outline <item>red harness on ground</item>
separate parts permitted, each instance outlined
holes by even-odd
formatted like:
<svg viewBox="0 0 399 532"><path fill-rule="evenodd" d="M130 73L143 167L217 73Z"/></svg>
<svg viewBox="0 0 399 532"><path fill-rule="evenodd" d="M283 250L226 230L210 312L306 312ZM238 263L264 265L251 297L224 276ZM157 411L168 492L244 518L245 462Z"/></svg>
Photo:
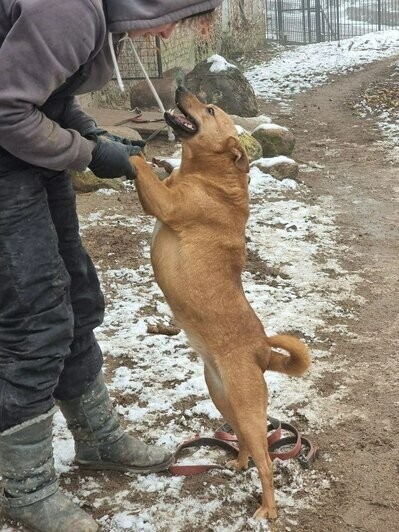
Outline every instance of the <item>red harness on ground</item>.
<svg viewBox="0 0 399 532"><path fill-rule="evenodd" d="M317 457L318 449L306 438L300 435L299 431L293 426L287 423L282 422L276 418L268 417L268 445L270 458L273 460L277 458L284 460L297 456L303 468L307 469L311 467L315 458ZM218 428L213 437L205 437L197 435L193 438L182 443L177 449L175 453L176 460L179 453L184 449L195 447L212 446L216 446L234 454L234 456L238 456L239 449L237 438L229 425L226 423ZM202 464L182 465L176 464L170 466L169 470L173 475L190 476L206 472L213 469L224 469L224 466L216 464ZM288 435L283 435L283 431L290 434ZM250 459L250 466L254 465Z"/></svg>

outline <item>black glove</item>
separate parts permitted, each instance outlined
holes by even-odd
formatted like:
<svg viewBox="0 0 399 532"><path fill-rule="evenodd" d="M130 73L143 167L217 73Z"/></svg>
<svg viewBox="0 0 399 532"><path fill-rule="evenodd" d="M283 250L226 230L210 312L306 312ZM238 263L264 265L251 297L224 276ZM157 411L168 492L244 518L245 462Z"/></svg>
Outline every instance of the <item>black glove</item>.
<svg viewBox="0 0 399 532"><path fill-rule="evenodd" d="M92 140L96 140L100 137L105 137L109 140L119 142L123 144L134 146L138 146L141 148L145 147L146 142L142 140L133 140L123 137L116 135L110 133L104 129L97 127L92 127L83 132L82 135L86 138Z"/></svg>
<svg viewBox="0 0 399 532"><path fill-rule="evenodd" d="M119 142L98 139L92 153L92 159L88 167L98 178L115 178L124 176L128 179L134 179L136 176L136 171L129 159L129 156L141 154L141 148L137 146L126 145Z"/></svg>

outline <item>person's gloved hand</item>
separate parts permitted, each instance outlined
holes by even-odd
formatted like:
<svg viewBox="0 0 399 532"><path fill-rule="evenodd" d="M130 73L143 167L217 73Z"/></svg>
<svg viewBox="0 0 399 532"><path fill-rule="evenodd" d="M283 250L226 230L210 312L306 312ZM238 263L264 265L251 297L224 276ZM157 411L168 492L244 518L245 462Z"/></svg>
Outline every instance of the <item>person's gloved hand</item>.
<svg viewBox="0 0 399 532"><path fill-rule="evenodd" d="M138 146L142 148L146 146L146 142L142 140L133 140L110 133L106 130L98 127L92 127L82 133L82 135L90 140L96 140L100 137L104 137L109 140L119 142L123 144L134 146Z"/></svg>
<svg viewBox="0 0 399 532"><path fill-rule="evenodd" d="M88 166L91 171L99 178L115 178L124 176L128 179L134 179L137 175L134 167L128 158L133 155L140 155L142 149L138 146L134 146L112 141L98 139L92 153L92 159Z"/></svg>

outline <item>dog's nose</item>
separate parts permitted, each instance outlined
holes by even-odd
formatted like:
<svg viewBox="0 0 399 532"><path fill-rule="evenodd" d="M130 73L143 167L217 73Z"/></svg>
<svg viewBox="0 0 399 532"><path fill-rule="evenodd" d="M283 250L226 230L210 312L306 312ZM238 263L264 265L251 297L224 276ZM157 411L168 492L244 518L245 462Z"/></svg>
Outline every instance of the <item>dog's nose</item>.
<svg viewBox="0 0 399 532"><path fill-rule="evenodd" d="M189 93L188 92L190 91L187 88L181 85L177 87L176 91L176 95L179 94Z"/></svg>

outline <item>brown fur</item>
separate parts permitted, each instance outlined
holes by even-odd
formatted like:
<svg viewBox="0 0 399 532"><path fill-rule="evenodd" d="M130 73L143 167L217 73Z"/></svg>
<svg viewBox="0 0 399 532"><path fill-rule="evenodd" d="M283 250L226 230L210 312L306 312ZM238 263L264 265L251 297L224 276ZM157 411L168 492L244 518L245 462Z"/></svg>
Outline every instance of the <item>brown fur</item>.
<svg viewBox="0 0 399 532"><path fill-rule="evenodd" d="M221 110L214 106L215 117L206 112L208 107L201 103L189 92L179 95L179 105L201 125L198 134L183 140L183 157L180 169L174 171L168 179L161 182L141 157L131 158L137 170L137 190L145 212L156 217L158 221L154 232L152 248L152 263L156 279L180 327L184 329L192 346L202 357L205 367L205 377L212 400L222 415L229 423L238 437L240 450L238 458L231 463L238 470L246 469L250 455L258 468L263 490L262 504L255 514L256 519L276 518L272 465L268 452L267 439L267 410L268 394L263 372L267 369L295 376L303 374L309 368L310 358L307 346L297 339L286 335L267 337L262 324L246 299L241 282L241 274L246 261L245 230L249 212L248 182L247 173L249 169L247 156L239 141L233 121ZM287 357L271 347L280 347L290 352Z"/></svg>

